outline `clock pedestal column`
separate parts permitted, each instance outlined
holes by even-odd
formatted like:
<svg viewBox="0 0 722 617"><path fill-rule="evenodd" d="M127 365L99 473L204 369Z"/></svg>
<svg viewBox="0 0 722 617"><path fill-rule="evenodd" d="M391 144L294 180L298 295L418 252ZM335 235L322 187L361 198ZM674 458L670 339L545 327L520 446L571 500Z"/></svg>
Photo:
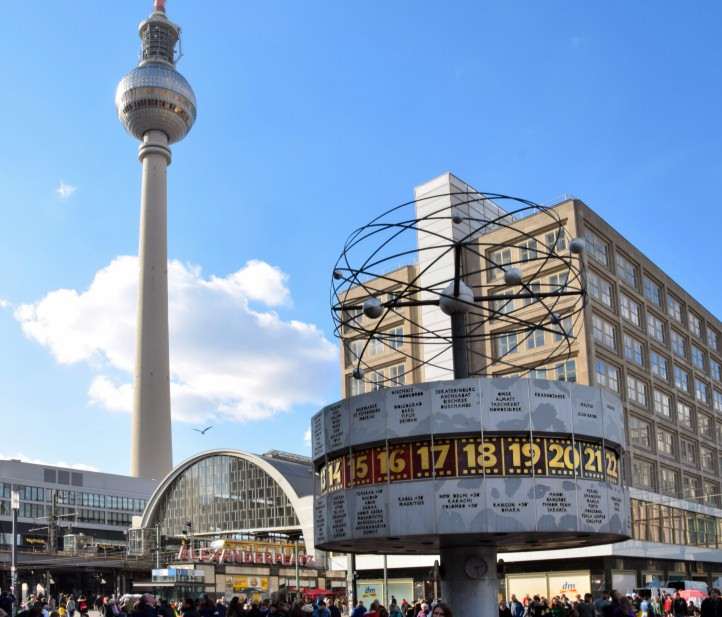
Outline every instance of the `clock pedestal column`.
<svg viewBox="0 0 722 617"><path fill-rule="evenodd" d="M498 613L498 595L497 556L496 547L447 547L440 550L442 572L441 589L441 600L450 606L455 617L496 617Z"/></svg>

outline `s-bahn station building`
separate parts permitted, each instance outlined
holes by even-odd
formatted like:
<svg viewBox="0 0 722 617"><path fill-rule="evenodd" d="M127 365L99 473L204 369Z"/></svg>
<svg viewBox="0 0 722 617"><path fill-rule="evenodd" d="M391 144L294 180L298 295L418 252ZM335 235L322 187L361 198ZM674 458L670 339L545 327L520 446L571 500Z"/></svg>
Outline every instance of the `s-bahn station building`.
<svg viewBox="0 0 722 617"><path fill-rule="evenodd" d="M137 555L146 555L161 551L160 568L153 569L152 580L134 583L135 591L152 590L168 597L178 597L203 593L229 597L236 595L259 599L269 597L276 592L323 589L345 593L345 571L329 571L326 566L326 556L314 550L313 521L313 493L314 477L310 461L307 457L276 451L259 455L233 450L215 450L198 454L177 466L158 486L129 533L129 553Z"/></svg>
<svg viewBox="0 0 722 617"><path fill-rule="evenodd" d="M479 251L501 267L488 270L482 284L489 296L508 293L502 273L505 266L518 268L530 289L557 287L565 273L549 268L541 272L533 265L537 247L559 242L556 250L568 250L569 238L584 237L587 302L579 317L561 322L574 338L571 348L555 352L555 337L542 331L522 342L506 332L506 313L532 317L542 306L534 301L498 301L499 317L484 325L491 330L480 352L487 358L505 357L516 367L530 366L522 376L595 385L611 390L623 400L628 450L622 465L631 496L632 540L587 548L506 553L499 547L506 593L555 595L616 590L626 592L659 581L684 578L712 582L722 575L722 516L720 483L722 462L722 322L581 200L569 196L551 206L565 229L563 238L545 215L534 215L515 221L514 228L524 234L516 237L510 229L495 229L479 238ZM367 342L353 326L353 320L368 320L362 313L346 316L350 327L342 328L341 372L343 393L347 397L384 388L450 378L451 352L434 358L433 366L420 362L439 352L410 335L449 319L434 306L390 309L376 327L385 335ZM475 207L499 215L495 204L449 172L415 188L417 216L478 196ZM410 281L423 289L425 276L432 280L453 278L453 259L439 260L431 270L420 252L420 263L408 263L367 283L381 301L408 290ZM401 579L428 588L435 558L387 557L390 581ZM366 555L356 558L357 574L379 588L383 557ZM519 370L499 362L487 371L490 377L515 375ZM419 228L417 238L420 248L433 235ZM364 380L353 377L363 352ZM451 219L434 221L434 226L452 225ZM450 237L450 229L433 229ZM559 311L564 319L563 302Z"/></svg>

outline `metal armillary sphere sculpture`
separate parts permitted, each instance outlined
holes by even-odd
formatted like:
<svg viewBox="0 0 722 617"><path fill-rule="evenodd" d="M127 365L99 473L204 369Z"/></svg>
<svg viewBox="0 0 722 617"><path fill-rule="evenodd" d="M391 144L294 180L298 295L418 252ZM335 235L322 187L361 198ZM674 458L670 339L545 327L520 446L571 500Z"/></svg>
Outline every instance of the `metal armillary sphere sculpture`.
<svg viewBox="0 0 722 617"><path fill-rule="evenodd" d="M399 374L391 378L376 373L368 360L370 345L391 348L411 359L412 371L424 365L460 377L488 374L493 366L498 373L523 375L548 363L550 359L570 356L574 327L584 308L585 296L580 257L584 250L584 239L570 238L557 212L528 200L499 194L456 192L414 200L394 207L355 231L348 238L332 273L331 304L336 336L343 340L354 361L353 378L390 386L401 384ZM517 362L515 352L539 331L552 335L553 344L545 355ZM451 320L433 320L432 326L413 316L412 307L438 306ZM535 214L549 219L546 225L535 222L533 229L526 229L524 221ZM418 265L411 280L401 275L399 267L411 263ZM400 317L409 324L401 332L385 327ZM422 202L442 198L448 202L441 208L430 207ZM519 259L513 260L511 248L521 248ZM541 273L555 273L551 279L537 280ZM453 369L446 360L450 349L453 355ZM486 215L490 209L478 204L493 204L491 217ZM495 339L501 331L504 341L500 345ZM538 234L540 227L546 231L541 238ZM350 349L350 340L359 341Z"/></svg>

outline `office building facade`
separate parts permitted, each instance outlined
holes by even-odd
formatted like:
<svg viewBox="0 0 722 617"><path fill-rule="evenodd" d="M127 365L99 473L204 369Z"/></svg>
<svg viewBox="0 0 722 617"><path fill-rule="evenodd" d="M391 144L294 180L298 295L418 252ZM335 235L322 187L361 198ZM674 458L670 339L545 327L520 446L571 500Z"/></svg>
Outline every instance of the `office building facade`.
<svg viewBox="0 0 722 617"><path fill-rule="evenodd" d="M127 542L126 531L131 526L132 518L141 514L156 484L148 480L98 472L64 468L12 460L0 460L0 545L7 550L11 543L11 494L13 490L19 492L20 502L17 530L18 545L21 550L48 550L51 517L55 517L56 550L66 550L63 539L68 536L83 536L103 545L120 547L124 550Z"/></svg>

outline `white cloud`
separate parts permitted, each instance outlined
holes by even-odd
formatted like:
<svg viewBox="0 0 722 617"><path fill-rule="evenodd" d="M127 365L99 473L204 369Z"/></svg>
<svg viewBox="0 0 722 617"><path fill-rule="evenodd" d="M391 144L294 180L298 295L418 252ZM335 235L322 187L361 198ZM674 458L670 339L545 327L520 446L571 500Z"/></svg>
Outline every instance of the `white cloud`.
<svg viewBox="0 0 722 617"><path fill-rule="evenodd" d="M309 427L304 433L304 443L307 447L311 447L311 430Z"/></svg>
<svg viewBox="0 0 722 617"><path fill-rule="evenodd" d="M18 453L14 454L7 454L0 452L0 460L19 460L23 462L49 466L88 471L98 471L97 467L80 463L68 463L63 461L53 462L26 456Z"/></svg>
<svg viewBox="0 0 722 617"><path fill-rule="evenodd" d="M8 308L12 305L11 304L8 300L1 298L0 299L0 309Z"/></svg>
<svg viewBox="0 0 722 617"><path fill-rule="evenodd" d="M266 263L254 260L225 277L204 277L200 268L175 261L169 261L169 303L172 409L174 418L185 421L222 420L242 421L265 418L303 404L320 404L329 394L329 386L336 374L337 350L315 325L293 320L285 320L269 308L251 308L250 301L273 307L292 303L286 273ZM26 336L46 347L60 364L87 363L97 372L88 389L89 402L111 411L128 412L132 407L132 374L134 366L137 258L122 255L97 272L87 290L57 289L36 302L19 306L14 313Z"/></svg>
<svg viewBox="0 0 722 617"><path fill-rule="evenodd" d="M66 183L61 179L59 183L55 190L56 194L60 199L64 201L70 198L76 191L77 187Z"/></svg>

